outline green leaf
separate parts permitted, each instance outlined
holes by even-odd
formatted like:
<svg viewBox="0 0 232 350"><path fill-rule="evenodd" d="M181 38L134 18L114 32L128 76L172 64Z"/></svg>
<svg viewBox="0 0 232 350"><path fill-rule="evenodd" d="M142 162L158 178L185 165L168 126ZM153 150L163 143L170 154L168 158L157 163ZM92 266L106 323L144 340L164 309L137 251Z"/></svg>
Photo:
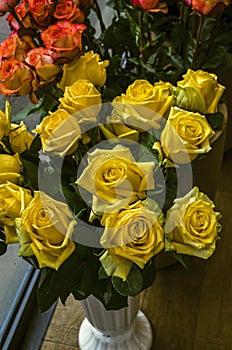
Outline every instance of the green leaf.
<svg viewBox="0 0 232 350"><path fill-rule="evenodd" d="M147 63L145 65L141 60L141 65L147 72L152 73L156 73L156 69L154 69L151 65Z"/></svg>
<svg viewBox="0 0 232 350"><path fill-rule="evenodd" d="M28 160L24 159L21 158L21 159L23 166L23 174L26 178L27 182L28 180L29 182L35 190L38 189L38 166L34 163Z"/></svg>
<svg viewBox="0 0 232 350"><path fill-rule="evenodd" d="M83 286L85 293L85 294L89 294L93 292L97 283L98 283L98 272L100 263L98 257L91 256L90 253L84 265L82 278L83 280Z"/></svg>
<svg viewBox="0 0 232 350"><path fill-rule="evenodd" d="M113 287L111 282L111 278L106 278L108 279L100 280L98 283L95 287L92 294L103 303L104 307L108 310L117 310L128 305L127 300L127 296L124 296L118 293Z"/></svg>
<svg viewBox="0 0 232 350"><path fill-rule="evenodd" d="M201 32L201 41L204 43L211 40L212 42L212 38L213 34L212 31L216 23L216 18L212 16L204 16L203 24ZM199 17L198 15L197 17Z"/></svg>
<svg viewBox="0 0 232 350"><path fill-rule="evenodd" d="M41 149L42 145L40 137L37 135L32 142L31 146L30 147L29 152L32 154L37 155L38 151Z"/></svg>
<svg viewBox="0 0 232 350"><path fill-rule="evenodd" d="M222 113L221 112L218 112L213 114L208 114L207 113L206 118L208 122L212 128L213 129L215 130L222 126L223 124L224 117Z"/></svg>
<svg viewBox="0 0 232 350"><path fill-rule="evenodd" d="M6 241L5 240L5 234L3 230L0 230L0 240Z"/></svg>
<svg viewBox="0 0 232 350"><path fill-rule="evenodd" d="M84 208L81 202L79 202L77 197L74 191L73 191L67 186L62 186L62 192L68 205L71 209L75 215L79 212L80 212L80 210L84 209Z"/></svg>
<svg viewBox="0 0 232 350"><path fill-rule="evenodd" d="M98 276L99 280L103 279L108 278L108 275L106 273L104 268L102 267L104 266L100 266L99 270L98 271Z"/></svg>
<svg viewBox="0 0 232 350"><path fill-rule="evenodd" d="M118 94L118 92L113 89L109 88L105 86L103 90L103 96L104 102L111 102Z"/></svg>
<svg viewBox="0 0 232 350"><path fill-rule="evenodd" d="M41 101L37 104L31 104L31 103L14 116L11 116L11 118L12 122L23 120L29 115L31 114L39 111L42 105L43 100L39 100Z"/></svg>
<svg viewBox="0 0 232 350"><path fill-rule="evenodd" d="M133 264L130 271L125 283L121 278L113 276L112 279L112 284L116 291L120 294L126 296L136 296L142 290L143 284L143 277L141 272L139 268L134 264Z"/></svg>
<svg viewBox="0 0 232 350"><path fill-rule="evenodd" d="M37 296L38 302L41 312L43 312L49 309L58 299L58 297L48 292L53 275L55 271L51 269L45 268L41 270L41 276L37 292Z"/></svg>
<svg viewBox="0 0 232 350"><path fill-rule="evenodd" d="M129 20L125 18L121 17L117 20L113 20L112 24L107 28L104 34L104 46L106 50L110 49L111 48L117 55L121 56L125 50L125 46L126 48L128 46L128 42L130 42L130 47L131 47L135 46L134 39L133 41L135 35L136 37L136 32L132 32L130 31L131 25L136 27L136 25L130 17Z"/></svg>
<svg viewBox="0 0 232 350"><path fill-rule="evenodd" d="M80 282L82 278L83 264L81 260L76 251L62 264L58 270L53 273L50 283L48 291L51 294L61 298L61 299L65 300L71 292L75 289L76 285Z"/></svg>
<svg viewBox="0 0 232 350"><path fill-rule="evenodd" d="M149 132L140 132L140 135L139 144L143 146L144 147L139 147L139 156L137 160L138 161L154 161L154 157L155 159L157 164L159 161L158 155L157 151L152 148L154 144L157 140L157 138Z"/></svg>
<svg viewBox="0 0 232 350"><path fill-rule="evenodd" d="M0 255L6 254L5 253L7 250L7 245L4 241L0 241Z"/></svg>
<svg viewBox="0 0 232 350"><path fill-rule="evenodd" d="M90 295L86 295L83 291L82 283L79 283L72 292L72 294L76 300L82 300L88 297Z"/></svg>
<svg viewBox="0 0 232 350"><path fill-rule="evenodd" d="M59 104L60 103L58 99L63 95L63 91L57 87L58 86L52 84L48 84L48 85L43 86L43 88L40 88L37 92L41 97L42 98L42 102L40 110L44 112L44 116L47 115L48 112L51 111L55 110L56 106L57 108Z"/></svg>
<svg viewBox="0 0 232 350"><path fill-rule="evenodd" d="M164 171L164 175L166 186L164 187L168 188L168 191L166 193L165 204L164 202L163 210L164 214L173 204L173 202L176 197L177 193L177 175L176 170L177 169L169 167L171 168L165 168Z"/></svg>
<svg viewBox="0 0 232 350"><path fill-rule="evenodd" d="M23 259L32 265L35 269L39 269L39 265L37 260L35 256L34 255L32 256L23 257Z"/></svg>
<svg viewBox="0 0 232 350"><path fill-rule="evenodd" d="M156 278L156 268L154 263L154 259L151 259L146 265L142 271L143 280L143 284L142 289L143 290L151 286L152 285Z"/></svg>
<svg viewBox="0 0 232 350"><path fill-rule="evenodd" d="M87 259L93 248L91 247L86 246L78 243L76 243L76 251L82 261L85 261ZM78 234L80 229L79 224L78 222L77 229L77 234ZM83 229L84 231L84 228Z"/></svg>
<svg viewBox="0 0 232 350"><path fill-rule="evenodd" d="M186 263L184 255L179 254L175 252L172 252L173 255L176 260L187 270L189 270L189 269Z"/></svg>
<svg viewBox="0 0 232 350"><path fill-rule="evenodd" d="M227 48L222 45L213 45L210 50L205 60L202 65L202 69L205 70L213 70L221 65L221 64L225 58L225 57L227 53Z"/></svg>

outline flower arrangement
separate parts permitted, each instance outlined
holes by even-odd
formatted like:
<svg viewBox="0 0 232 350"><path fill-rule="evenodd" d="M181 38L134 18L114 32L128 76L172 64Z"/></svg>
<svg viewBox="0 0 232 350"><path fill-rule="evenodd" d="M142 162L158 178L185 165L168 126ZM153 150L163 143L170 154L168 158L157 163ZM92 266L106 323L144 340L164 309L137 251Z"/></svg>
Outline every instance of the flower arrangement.
<svg viewBox="0 0 232 350"><path fill-rule="evenodd" d="M106 309L119 309L127 305L127 296L135 296L154 282L156 275L155 258L162 252L170 252L185 265L184 256L188 255L208 259L214 252L221 228L220 215L216 210L213 201L192 182L192 164L211 150L211 140L223 117L218 109L225 87L218 82L216 74L200 69L187 68L180 79L176 79L184 67L174 73L169 68L156 71L155 57L159 51L159 33L150 26L158 12L160 26L166 15L167 5L160 3L133 1L132 5L115 1L116 16L111 26L104 30L100 9L96 1L76 1L26 0L22 1L2 1L0 13L10 12L7 18L13 33L0 45L0 92L8 97L5 110L0 112L0 223L2 230L0 234L0 254L6 253L8 244L19 243L19 255L41 271L41 278L38 290L38 300L42 311L47 310L59 297L64 304L70 294L80 301L91 294L101 300ZM23 119L17 124L11 114L10 99L17 95L29 95L32 102L17 118L40 111L40 123L29 133ZM96 40L89 16L91 7L95 9L105 36ZM134 38L128 52L121 32L129 26ZM149 46L145 41L144 22L151 36ZM137 38L137 25L133 25L135 15L139 19L140 31ZM109 47L109 41L113 32L115 39ZM127 24L125 12L130 20ZM199 10L191 3L192 8ZM147 23L144 16L150 19Z"/></svg>

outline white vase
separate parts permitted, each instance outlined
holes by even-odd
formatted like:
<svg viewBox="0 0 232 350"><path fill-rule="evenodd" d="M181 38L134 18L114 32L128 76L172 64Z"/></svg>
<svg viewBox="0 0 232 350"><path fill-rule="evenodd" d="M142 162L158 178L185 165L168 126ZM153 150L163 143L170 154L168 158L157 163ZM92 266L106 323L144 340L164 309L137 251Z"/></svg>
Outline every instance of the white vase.
<svg viewBox="0 0 232 350"><path fill-rule="evenodd" d="M79 333L79 345L81 350L150 350L152 345L152 328L147 318L141 310L139 310L140 304L139 296L135 297L128 297L128 306L118 310L112 310L108 311L99 300L90 295L87 299L80 301L86 317L81 325Z"/></svg>

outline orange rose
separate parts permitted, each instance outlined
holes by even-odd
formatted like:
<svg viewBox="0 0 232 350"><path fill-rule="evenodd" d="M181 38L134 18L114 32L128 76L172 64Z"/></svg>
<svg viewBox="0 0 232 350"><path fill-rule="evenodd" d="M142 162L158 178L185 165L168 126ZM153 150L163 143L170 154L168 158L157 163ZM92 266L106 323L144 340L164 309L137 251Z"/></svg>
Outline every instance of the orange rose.
<svg viewBox="0 0 232 350"><path fill-rule="evenodd" d="M82 33L87 27L83 24L75 24L68 21L60 21L55 24L50 26L45 30L41 33L41 37L44 44L46 48L55 51L54 57L55 59L60 58L67 58L73 60L80 52L82 48L82 40L81 42Z"/></svg>
<svg viewBox="0 0 232 350"><path fill-rule="evenodd" d="M0 80L3 80L0 84L0 91L3 95L10 96L14 94L23 96L24 95L32 94L31 93L37 89L37 84L34 72L27 66L23 63L13 58L8 60L2 61L0 67Z"/></svg>
<svg viewBox="0 0 232 350"><path fill-rule="evenodd" d="M9 8L16 6L19 1L20 0L1 0L0 3L0 16L2 16L7 12L11 9Z"/></svg>
<svg viewBox="0 0 232 350"><path fill-rule="evenodd" d="M25 1L28 6L29 11L34 19L38 24L39 26L44 27L49 25L50 23L50 19L49 17L53 11L54 7L54 2L51 0L25 0Z"/></svg>
<svg viewBox="0 0 232 350"><path fill-rule="evenodd" d="M196 11L204 15L215 15L225 7L230 5L230 0L185 0L186 4L191 7L191 9Z"/></svg>
<svg viewBox="0 0 232 350"><path fill-rule="evenodd" d="M50 82L55 79L57 75L61 70L60 66L53 63L54 61L52 57L52 53L50 50L40 47L32 49L28 52L26 57L25 60L28 65L35 67L37 73L40 79L40 84L42 83L46 83Z"/></svg>
<svg viewBox="0 0 232 350"><path fill-rule="evenodd" d="M24 1L14 8L14 10L21 23L23 23L24 28L31 28L34 26L35 26L30 15L28 8L25 3ZM9 13L6 19L9 23L10 27L16 32L21 28L19 23L18 22L13 16L13 15Z"/></svg>
<svg viewBox="0 0 232 350"><path fill-rule="evenodd" d="M83 23L84 19L84 14L77 6L77 4L70 0L59 0L57 4L56 5L55 10L53 14L53 17L60 21L63 20L68 20L72 22L79 23Z"/></svg>
<svg viewBox="0 0 232 350"><path fill-rule="evenodd" d="M31 48L35 47L35 45L32 39L28 36L24 36L21 40L19 37L17 33L13 33L9 35L9 37L0 44L0 57L5 58L15 57L17 60L24 61L26 54Z"/></svg>
<svg viewBox="0 0 232 350"><path fill-rule="evenodd" d="M166 3L160 3L160 0L131 0L131 3L134 7L142 9L149 12L160 12L167 13L168 11L168 9Z"/></svg>

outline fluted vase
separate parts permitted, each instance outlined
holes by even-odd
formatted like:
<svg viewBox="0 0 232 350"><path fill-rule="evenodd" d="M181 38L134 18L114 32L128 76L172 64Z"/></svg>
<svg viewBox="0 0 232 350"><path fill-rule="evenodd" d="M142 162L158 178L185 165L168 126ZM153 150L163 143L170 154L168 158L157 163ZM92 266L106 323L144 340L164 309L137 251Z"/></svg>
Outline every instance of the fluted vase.
<svg viewBox="0 0 232 350"><path fill-rule="evenodd" d="M79 345L81 350L150 350L152 345L152 328L147 318L140 309L140 300L139 296L128 298L128 306L118 310L106 310L102 303L95 297L91 296L81 302L85 317L81 325L79 333Z"/></svg>

